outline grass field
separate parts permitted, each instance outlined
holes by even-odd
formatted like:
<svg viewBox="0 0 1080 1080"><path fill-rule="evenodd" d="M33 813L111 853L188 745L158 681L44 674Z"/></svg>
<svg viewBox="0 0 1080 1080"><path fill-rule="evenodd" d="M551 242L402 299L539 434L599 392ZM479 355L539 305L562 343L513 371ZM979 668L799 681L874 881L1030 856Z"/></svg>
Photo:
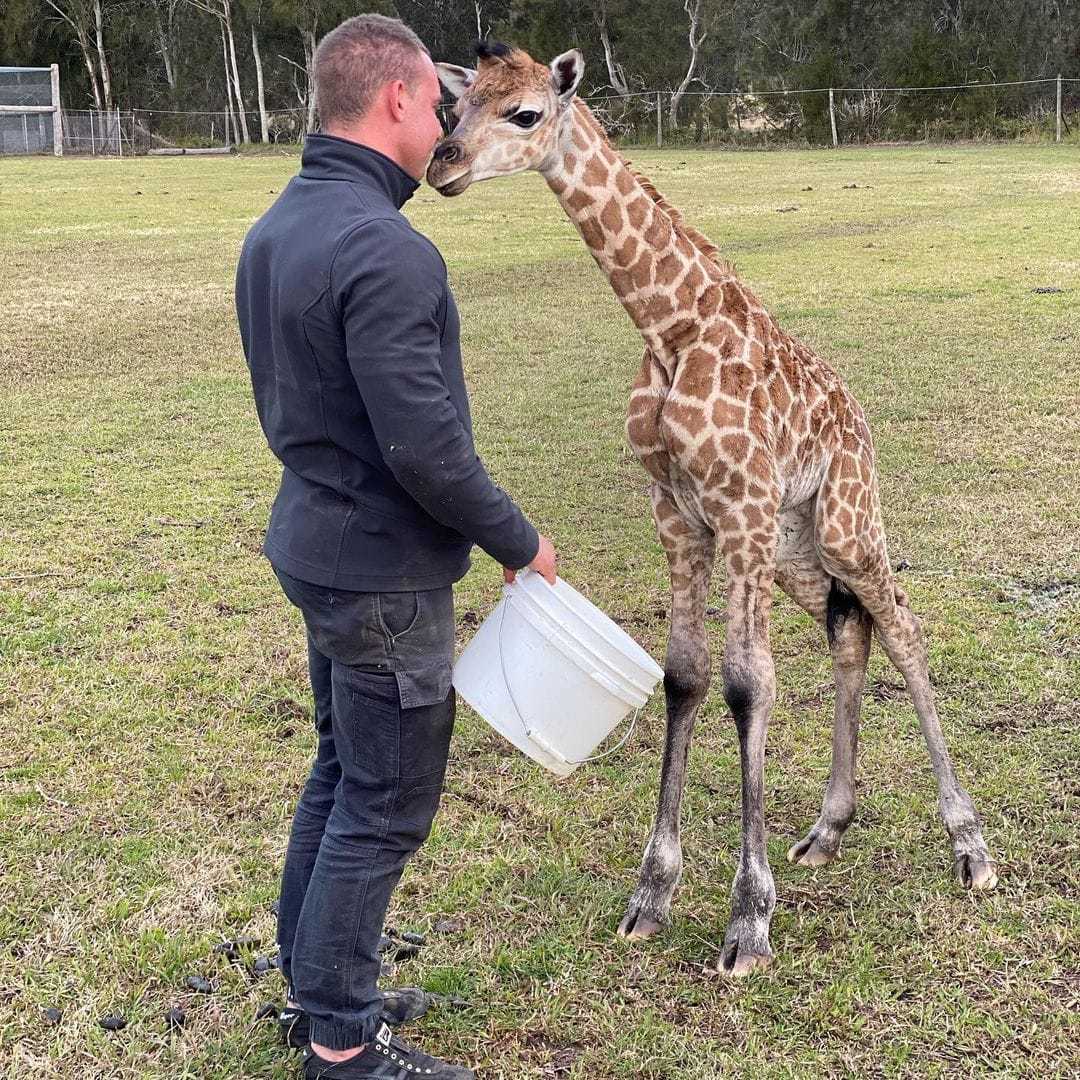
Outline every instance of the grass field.
<svg viewBox="0 0 1080 1080"><path fill-rule="evenodd" d="M645 151L633 157L735 263L784 324L833 361L865 405L875 432L892 557L927 627L940 709L961 776L980 810L1002 880L994 895L969 897L956 886L925 752L901 680L875 650L864 708L859 816L835 865L813 873L788 866L783 852L814 821L830 763L831 673L821 633L781 599L772 632L779 687L766 767L768 842L777 882L773 969L732 985L710 973L726 923L739 832L737 743L718 686L701 712L684 815L685 872L669 933L630 948L613 934L635 880L655 801L664 725L658 694L625 752L555 784L463 709L434 836L407 872L390 917L397 928L430 931L440 917L462 920L400 968L400 979L467 999L471 1007L435 1011L415 1032L422 1046L477 1065L482 1077L655 1078L862 1076L1077 1076L1080 1065L1080 146L1054 148L958 147L756 154ZM232 276L243 233L298 168L295 156L210 160L0 160L0 1077L135 1078L293 1077L297 1071L255 1009L282 992L276 974L256 982L211 952L221 937L253 937L272 948L274 897L292 809L312 751L302 629L258 552L278 473L256 422L232 310ZM622 413L640 352L635 332L550 194L531 176L480 186L452 203L423 188L407 212L444 249L460 305L479 447L493 472L560 547L563 573L662 658L668 585L639 470L623 444ZM499 596L499 569L483 555L457 594L462 638ZM170 1035L163 1016L173 1004L188 1008L188 1027ZM217 993L199 997L183 985L196 972L214 979ZM110 1035L95 1020L123 1012L128 1027ZM709 626L719 656L723 623L715 610Z"/></svg>

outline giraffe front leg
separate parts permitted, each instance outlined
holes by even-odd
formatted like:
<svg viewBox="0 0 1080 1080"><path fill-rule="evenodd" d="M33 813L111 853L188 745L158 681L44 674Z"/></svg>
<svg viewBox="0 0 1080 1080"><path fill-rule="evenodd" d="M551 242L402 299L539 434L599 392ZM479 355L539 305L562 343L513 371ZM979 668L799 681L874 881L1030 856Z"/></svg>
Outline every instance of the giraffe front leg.
<svg viewBox="0 0 1080 1080"><path fill-rule="evenodd" d="M766 852L763 787L766 734L775 695L775 676L768 635L774 569L763 562L754 567L745 557L728 560L728 624L724 664L724 693L738 732L742 778L742 845L732 893L732 911L718 966L719 973L739 978L768 965L772 958L768 934L775 903L775 887Z"/></svg>
<svg viewBox="0 0 1080 1080"><path fill-rule="evenodd" d="M715 550L713 535L687 523L671 499L658 486L653 489L653 509L659 535L669 559L672 587L672 616L664 679L667 713L667 729L657 814L645 851L638 884L617 933L629 940L650 938L669 922L671 901L682 871L680 815L693 727L699 705L707 693L710 673L709 651L704 628L704 615Z"/></svg>

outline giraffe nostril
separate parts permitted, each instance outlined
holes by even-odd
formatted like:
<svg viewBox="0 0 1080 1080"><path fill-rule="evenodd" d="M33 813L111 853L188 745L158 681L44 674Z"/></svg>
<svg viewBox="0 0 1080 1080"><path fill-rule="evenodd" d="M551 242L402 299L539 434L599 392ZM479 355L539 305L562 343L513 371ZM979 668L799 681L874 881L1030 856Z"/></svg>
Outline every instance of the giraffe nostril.
<svg viewBox="0 0 1080 1080"><path fill-rule="evenodd" d="M452 142L447 142L440 145L436 150L434 155L437 160L448 163L453 163L461 159L461 149L459 145Z"/></svg>

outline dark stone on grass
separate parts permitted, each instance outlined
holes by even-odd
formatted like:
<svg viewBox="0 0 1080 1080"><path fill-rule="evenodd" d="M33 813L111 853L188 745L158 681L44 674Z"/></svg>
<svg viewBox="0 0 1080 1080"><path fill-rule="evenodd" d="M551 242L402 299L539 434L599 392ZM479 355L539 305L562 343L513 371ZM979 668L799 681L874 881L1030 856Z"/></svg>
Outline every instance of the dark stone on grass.
<svg viewBox="0 0 1080 1080"><path fill-rule="evenodd" d="M264 955L256 958L252 968L253 973L257 976L263 976L280 967L280 960L278 956L268 956Z"/></svg>
<svg viewBox="0 0 1080 1080"><path fill-rule="evenodd" d="M276 1019L278 1015L279 1009L277 1004L273 1002L265 1002L259 1006L255 1016L255 1021L260 1022L269 1019Z"/></svg>
<svg viewBox="0 0 1080 1080"><path fill-rule="evenodd" d="M224 940L213 947L213 954L222 955L233 964L242 963L242 951L256 948L260 943L257 939L251 938Z"/></svg>
<svg viewBox="0 0 1080 1080"><path fill-rule="evenodd" d="M118 1031L126 1027L127 1023L126 1018L118 1014L110 1014L98 1019L98 1025L107 1031Z"/></svg>
<svg viewBox="0 0 1080 1080"><path fill-rule="evenodd" d="M384 954L392 948L394 943L391 937L386 934L381 935L377 950L379 954Z"/></svg>
<svg viewBox="0 0 1080 1080"><path fill-rule="evenodd" d="M165 1016L166 1026L172 1030L183 1028L186 1024L186 1012L180 1007L173 1007L168 1010Z"/></svg>
<svg viewBox="0 0 1080 1080"><path fill-rule="evenodd" d="M45 1023L50 1026L55 1026L60 1023L63 1014L61 1010L55 1007L44 1008L43 1015Z"/></svg>
<svg viewBox="0 0 1080 1080"><path fill-rule="evenodd" d="M1034 294L1042 295L1053 294L1059 294L1065 291L1061 288L1056 286L1041 286L1035 287L1031 290Z"/></svg>
<svg viewBox="0 0 1080 1080"><path fill-rule="evenodd" d="M185 984L187 988L197 993L204 994L211 994L215 992L215 987L209 980L202 976L198 975L191 975L187 979Z"/></svg>
<svg viewBox="0 0 1080 1080"><path fill-rule="evenodd" d="M227 954L257 947L260 943L259 939L249 938L241 938L224 940L214 946L214 952Z"/></svg>
<svg viewBox="0 0 1080 1080"><path fill-rule="evenodd" d="M415 944L407 944L398 947L393 956L393 962L398 963L411 959L417 956L420 951L420 946Z"/></svg>
<svg viewBox="0 0 1080 1080"><path fill-rule="evenodd" d="M412 932L405 932L400 935L400 939L405 943L412 944L419 946L423 946L426 942L426 938L422 933Z"/></svg>

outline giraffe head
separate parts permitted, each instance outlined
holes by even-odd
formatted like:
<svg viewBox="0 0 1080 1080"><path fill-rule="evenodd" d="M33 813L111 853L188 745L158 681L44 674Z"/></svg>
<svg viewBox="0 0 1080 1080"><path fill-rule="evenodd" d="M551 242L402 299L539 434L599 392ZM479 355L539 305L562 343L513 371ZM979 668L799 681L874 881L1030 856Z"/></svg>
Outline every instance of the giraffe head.
<svg viewBox="0 0 1080 1080"><path fill-rule="evenodd" d="M556 154L560 133L585 67L579 50L564 52L547 66L537 63L524 51L498 43L480 42L477 47L478 65L476 70L441 63L436 65L441 83L457 100L455 111L458 121L453 131L437 145L427 172L428 182L445 196L461 194L472 182L543 167Z"/></svg>

